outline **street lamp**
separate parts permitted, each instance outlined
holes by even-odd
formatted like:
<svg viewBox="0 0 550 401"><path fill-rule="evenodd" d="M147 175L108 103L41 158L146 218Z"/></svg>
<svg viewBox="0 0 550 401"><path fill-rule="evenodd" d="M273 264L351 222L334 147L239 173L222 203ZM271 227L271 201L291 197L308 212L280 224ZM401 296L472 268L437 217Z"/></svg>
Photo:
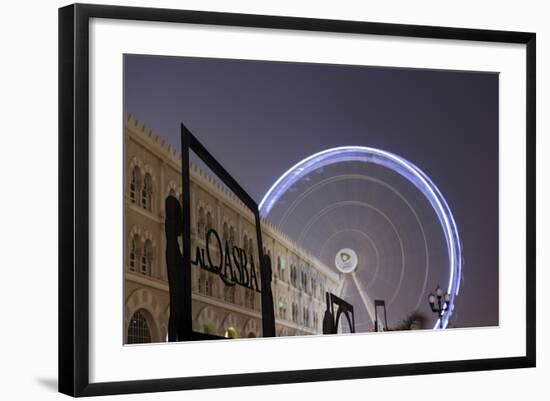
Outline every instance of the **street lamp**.
<svg viewBox="0 0 550 401"><path fill-rule="evenodd" d="M448 293L443 294L443 289L438 285L435 291L435 295L432 293L429 294L428 299L432 312L437 313L439 318L439 328L443 330L443 314L448 308L450 300L450 294ZM435 305L437 300L437 306Z"/></svg>

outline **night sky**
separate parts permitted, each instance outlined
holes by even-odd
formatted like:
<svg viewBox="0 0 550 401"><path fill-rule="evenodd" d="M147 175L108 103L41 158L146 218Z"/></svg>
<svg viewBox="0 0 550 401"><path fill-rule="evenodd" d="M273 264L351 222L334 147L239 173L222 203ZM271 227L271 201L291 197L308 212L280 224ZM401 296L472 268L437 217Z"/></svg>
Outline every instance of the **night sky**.
<svg viewBox="0 0 550 401"><path fill-rule="evenodd" d="M453 212L463 244L464 264L464 281L455 304L456 311L452 324L458 327L498 325L498 73L487 73L349 66L172 57L126 55L124 61L124 109L175 147L179 148L180 122L184 123L258 203L277 178L295 163L316 152L337 146L360 145L384 149L408 159L426 173L439 188Z"/></svg>

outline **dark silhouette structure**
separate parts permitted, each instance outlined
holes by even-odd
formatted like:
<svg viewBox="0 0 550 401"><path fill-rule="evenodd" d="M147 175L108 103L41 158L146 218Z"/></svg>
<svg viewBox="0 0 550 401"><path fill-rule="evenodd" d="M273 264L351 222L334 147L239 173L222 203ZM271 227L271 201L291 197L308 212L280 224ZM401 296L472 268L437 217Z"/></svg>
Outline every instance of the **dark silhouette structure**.
<svg viewBox="0 0 550 401"><path fill-rule="evenodd" d="M376 332L388 330L387 318L387 314L385 302L384 300L375 300L375 314L374 331ZM380 320L378 312L380 308L383 310L383 320Z"/></svg>
<svg viewBox="0 0 550 401"><path fill-rule="evenodd" d="M183 225L181 206L177 198L173 196L168 196L165 201L165 209L166 213L165 222L166 246L166 264L168 276L170 303L170 311L168 333L168 341L181 341L189 338L191 331L191 327L187 327L186 314L191 314L191 310L186 310L184 301L187 296L190 296L191 284L186 278L187 276L184 272L185 267L182 253L181 253L178 241L178 237L182 235Z"/></svg>
<svg viewBox="0 0 550 401"><path fill-rule="evenodd" d="M351 333L355 333L355 328L354 309L352 305L333 294L326 292L327 309L323 320L323 334L337 334L340 319L342 315L344 315L349 325ZM335 305L338 307L335 315Z"/></svg>
<svg viewBox="0 0 550 401"><path fill-rule="evenodd" d="M333 334L335 333L334 328L334 317L332 312L332 308L330 300L330 295L327 291L326 296L326 308L323 319L323 334Z"/></svg>
<svg viewBox="0 0 550 401"><path fill-rule="evenodd" d="M263 255L263 262L261 271L262 317L263 337L275 337L275 322L273 298L271 285L272 279L272 273L271 260L268 255Z"/></svg>

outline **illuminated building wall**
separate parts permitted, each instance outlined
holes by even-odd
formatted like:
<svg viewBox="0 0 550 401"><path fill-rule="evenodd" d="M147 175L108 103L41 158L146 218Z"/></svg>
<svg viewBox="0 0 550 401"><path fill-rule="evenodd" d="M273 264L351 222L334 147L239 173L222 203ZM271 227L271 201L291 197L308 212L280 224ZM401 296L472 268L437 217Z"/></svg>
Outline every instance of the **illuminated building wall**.
<svg viewBox="0 0 550 401"><path fill-rule="evenodd" d="M165 263L164 201L169 194L181 199L180 154L130 115L124 123L124 219L124 343L151 342L165 341L167 331L169 312L168 284ZM338 275L300 248L265 220L262 224L262 236L265 253L271 256L273 273L272 287L276 320L276 332L278 336L322 334L322 320L325 309L325 291L336 293L339 282ZM193 265L192 270L192 290L193 330L221 336L238 337L260 337L262 331L260 294L241 286L227 287L218 276ZM209 228L215 229L221 237L254 254L257 249L254 222L248 209L213 177L193 166L191 170L191 243L192 257L197 246L204 247L204 233Z"/></svg>

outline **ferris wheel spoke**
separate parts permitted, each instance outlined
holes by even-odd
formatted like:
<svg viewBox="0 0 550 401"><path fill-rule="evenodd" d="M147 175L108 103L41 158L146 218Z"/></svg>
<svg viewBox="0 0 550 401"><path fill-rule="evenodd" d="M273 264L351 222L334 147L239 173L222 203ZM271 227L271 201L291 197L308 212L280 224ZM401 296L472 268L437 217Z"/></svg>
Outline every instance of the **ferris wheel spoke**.
<svg viewBox="0 0 550 401"><path fill-rule="evenodd" d="M352 272L351 275L355 283L361 298L371 321L374 325L375 319L374 304L363 287L361 281L357 276L355 272Z"/></svg>
<svg viewBox="0 0 550 401"><path fill-rule="evenodd" d="M340 275L340 282L338 287L336 291L336 295L339 297L342 297L343 292L347 279L347 275Z"/></svg>

